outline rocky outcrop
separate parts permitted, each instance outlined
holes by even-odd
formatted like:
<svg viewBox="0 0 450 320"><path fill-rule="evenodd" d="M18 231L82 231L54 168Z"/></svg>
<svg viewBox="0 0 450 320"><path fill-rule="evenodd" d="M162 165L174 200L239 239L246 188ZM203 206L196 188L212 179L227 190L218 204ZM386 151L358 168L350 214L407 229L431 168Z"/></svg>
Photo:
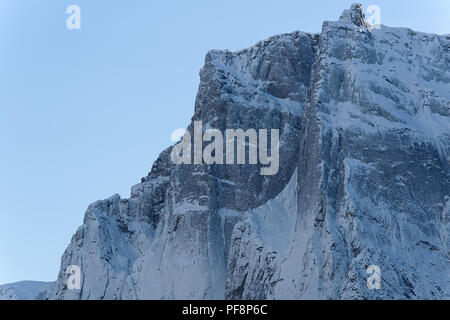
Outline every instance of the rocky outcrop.
<svg viewBox="0 0 450 320"><path fill-rule="evenodd" d="M321 33L316 35L298 32L276 36L239 52L211 51L206 55L192 121L202 121L204 128L229 129L280 129L280 170L275 176L260 175L261 165L174 165L170 158L171 147L161 154L148 176L133 188L129 200L117 196L89 205L84 221L64 254L57 282L45 295L49 299L330 299L353 298L360 299L397 298L450 299L449 211L450 187L449 155L450 149L450 37L416 32L409 29L383 27L374 30L366 23L360 5L354 5L335 22L325 22ZM81 290L68 290L66 283L70 264L80 266L82 273ZM370 265L380 266L382 288L375 290L368 289L366 268ZM193 135L192 123L187 130Z"/></svg>

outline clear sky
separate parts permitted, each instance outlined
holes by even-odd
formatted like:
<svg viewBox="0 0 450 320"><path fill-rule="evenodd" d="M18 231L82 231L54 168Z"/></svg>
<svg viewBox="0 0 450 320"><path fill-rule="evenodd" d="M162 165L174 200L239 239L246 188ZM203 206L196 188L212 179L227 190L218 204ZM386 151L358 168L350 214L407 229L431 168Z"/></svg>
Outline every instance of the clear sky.
<svg viewBox="0 0 450 320"><path fill-rule="evenodd" d="M187 125L192 115L199 78L198 73L203 64L205 53L211 49L242 49L273 35L297 30L320 32L323 20L336 20L353 1L213 0L172 1L124 0L0 0L0 283L28 280L52 281L56 279L61 257L73 234L81 223L88 204L116 193L128 198L130 187L147 174L160 151L171 144L170 135L173 130ZM382 25L409 27L421 31L445 34L450 33L450 0L407 1L362 1L365 7L372 4L380 6ZM67 30L66 25L66 8L73 3L81 8L81 30Z"/></svg>

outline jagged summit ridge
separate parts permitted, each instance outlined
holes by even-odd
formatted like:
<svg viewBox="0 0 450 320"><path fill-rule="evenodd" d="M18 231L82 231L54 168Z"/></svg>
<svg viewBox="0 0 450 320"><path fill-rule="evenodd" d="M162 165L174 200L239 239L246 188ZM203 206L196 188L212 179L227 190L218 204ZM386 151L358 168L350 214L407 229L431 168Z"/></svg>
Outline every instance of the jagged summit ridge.
<svg viewBox="0 0 450 320"><path fill-rule="evenodd" d="M345 22L352 23L357 26L360 27L366 28L367 26L365 19L365 14L364 16L363 8L361 4L356 4L356 3L352 5L351 5L350 9L344 10L339 20Z"/></svg>
<svg viewBox="0 0 450 320"><path fill-rule="evenodd" d="M48 299L298 299L364 299L397 298L450 299L449 231L448 213L450 194L450 58L448 37L421 33L406 29L385 27L368 32L361 5L355 4L343 13L339 21L324 23L321 34L297 32L272 37L247 49L236 52L214 50L207 54L203 68L192 121L201 120L205 126L222 130L230 128L275 128L280 130L280 169L278 175L267 177L259 175L259 165L174 165L170 159L171 147L164 151L155 163L149 175L132 188L131 199L115 197L89 205L83 224L76 233L63 256L58 280L47 293ZM71 265L79 265L83 274L81 290L68 290L66 268ZM370 290L366 283L368 265L378 265L382 271L381 290Z"/></svg>

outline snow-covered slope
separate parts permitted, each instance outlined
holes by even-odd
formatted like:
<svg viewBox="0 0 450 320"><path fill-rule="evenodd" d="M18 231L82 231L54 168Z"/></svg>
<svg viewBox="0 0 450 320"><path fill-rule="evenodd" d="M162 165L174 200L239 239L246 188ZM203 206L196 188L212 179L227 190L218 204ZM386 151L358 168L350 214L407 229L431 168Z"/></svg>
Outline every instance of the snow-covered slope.
<svg viewBox="0 0 450 320"><path fill-rule="evenodd" d="M22 281L20 282L2 285L0 285L0 300L32 300L38 297L42 293L49 288L52 283L50 282L26 281Z"/></svg>
<svg viewBox="0 0 450 320"><path fill-rule="evenodd" d="M247 293L247 286L231 298L253 298L255 292L264 292L263 298L317 298L321 299L356 298L414 298L433 299L450 297L449 229L448 208L450 189L449 173L450 121L450 67L449 38L406 30L384 27L380 30L368 31L359 6L353 6L336 22L325 22L320 39L315 63L312 71L311 92L302 118L301 151L298 163L297 219L290 253L273 255L269 275L265 266L250 272L258 274L267 274L267 279L259 287L270 285L267 289L251 290ZM381 268L381 290L370 290L366 284L367 275L366 270L372 264ZM262 248L260 258L267 259Z"/></svg>
<svg viewBox="0 0 450 320"><path fill-rule="evenodd" d="M47 299L255 299L304 298L309 299L450 298L450 170L450 37L416 32L409 29L383 27L371 30L364 20L361 7L354 4L338 21L324 23L322 32L316 35L299 32L275 36L239 52L212 51L207 54L192 120L201 120L205 129L280 129L280 170L275 176L260 176L260 165L174 165L170 159L171 147L162 153L147 177L132 188L130 200L117 196L89 205L83 224L76 233L62 258L61 269L56 282L46 293ZM82 273L81 290L69 290L67 268L72 265L80 266ZM368 289L366 268L374 264L381 269L381 289ZM187 130L193 133L192 123Z"/></svg>

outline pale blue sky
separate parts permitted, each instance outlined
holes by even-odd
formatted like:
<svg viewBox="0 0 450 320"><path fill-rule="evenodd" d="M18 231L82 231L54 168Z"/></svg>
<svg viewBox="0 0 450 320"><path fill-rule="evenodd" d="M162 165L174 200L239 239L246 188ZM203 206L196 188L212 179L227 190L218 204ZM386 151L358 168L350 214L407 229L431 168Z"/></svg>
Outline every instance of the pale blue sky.
<svg viewBox="0 0 450 320"><path fill-rule="evenodd" d="M173 130L187 125L193 113L195 97L199 80L198 72L202 66L206 52L211 49L242 49L275 34L300 30L319 33L323 20L335 20L353 1L321 1L207 0L201 1L95 0L0 0L0 283L28 280L56 280L60 259L73 234L81 223L88 204L116 193L128 198L130 187L149 171L158 153L170 144L170 135ZM412 1L384 1L361 1L366 6L374 4L381 8L382 23L391 26L403 26L426 32L450 33L450 0ZM80 5L82 30L66 29L66 8L72 4Z"/></svg>

